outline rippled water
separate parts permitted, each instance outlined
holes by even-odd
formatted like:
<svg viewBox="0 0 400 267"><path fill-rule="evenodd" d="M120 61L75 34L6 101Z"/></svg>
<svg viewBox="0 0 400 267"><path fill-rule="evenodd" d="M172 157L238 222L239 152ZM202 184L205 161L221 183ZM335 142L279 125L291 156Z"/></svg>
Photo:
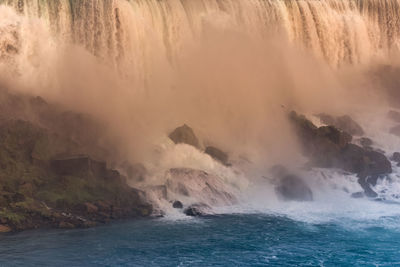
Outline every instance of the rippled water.
<svg viewBox="0 0 400 267"><path fill-rule="evenodd" d="M400 229L392 226L398 223L400 217L383 217L377 220L365 222L346 219L340 222L316 224L296 221L279 216L255 214L251 215L222 215L176 221L157 219L122 222L96 228L77 230L43 230L4 235L0 237L0 266L163 266L297 266L301 265L318 266L387 266L400 265Z"/></svg>

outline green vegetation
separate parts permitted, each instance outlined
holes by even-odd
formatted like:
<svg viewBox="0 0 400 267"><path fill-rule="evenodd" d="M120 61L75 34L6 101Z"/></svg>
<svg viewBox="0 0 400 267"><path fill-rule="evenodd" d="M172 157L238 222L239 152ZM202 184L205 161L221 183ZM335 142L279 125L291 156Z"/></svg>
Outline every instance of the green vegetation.
<svg viewBox="0 0 400 267"><path fill-rule="evenodd" d="M62 175L52 168L52 159L61 153L75 155L77 145L73 142L55 135L51 135L45 130L25 121L15 120L0 125L0 224L5 224L14 229L23 229L40 227L42 223L66 225L75 225L74 222L59 222L63 212L78 212L78 216L83 216L81 212L85 203L106 202L115 207L136 207L137 214L148 216L150 212L149 206L142 206L137 194L122 181L119 176L109 175L110 170L105 169L96 174L91 171L77 171L67 175ZM85 221L84 226L92 224Z"/></svg>

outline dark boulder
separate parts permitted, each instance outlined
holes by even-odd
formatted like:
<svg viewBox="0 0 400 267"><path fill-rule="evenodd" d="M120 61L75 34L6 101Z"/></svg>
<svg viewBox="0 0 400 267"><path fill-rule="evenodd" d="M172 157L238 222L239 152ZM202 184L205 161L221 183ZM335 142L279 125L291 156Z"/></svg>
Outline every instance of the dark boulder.
<svg viewBox="0 0 400 267"><path fill-rule="evenodd" d="M364 137L360 138L359 141L360 145L364 148L371 149L372 144L373 146L373 142L370 138Z"/></svg>
<svg viewBox="0 0 400 267"><path fill-rule="evenodd" d="M365 168L366 160L364 153L366 152L363 148L357 145L353 144L348 144L341 152L338 158L337 159L337 167L339 167L346 171L352 172L355 173L359 173L364 172Z"/></svg>
<svg viewBox="0 0 400 267"><path fill-rule="evenodd" d="M365 170L368 175L377 175L388 174L392 172L392 168L390 162L385 155L379 152L375 151L367 151L369 150L365 151L366 160L365 165Z"/></svg>
<svg viewBox="0 0 400 267"><path fill-rule="evenodd" d="M332 126L322 126L317 129L317 133L318 137L329 139L331 142L337 145L341 148L345 147L346 145L352 141L352 136L346 132L341 131L336 128Z"/></svg>
<svg viewBox="0 0 400 267"><path fill-rule="evenodd" d="M391 158L391 160L397 163L397 166L400 166L400 152L394 152Z"/></svg>
<svg viewBox="0 0 400 267"><path fill-rule="evenodd" d="M170 132L169 138L176 144L182 143L186 144L191 145L197 148L200 148L199 141L194 132L190 127L185 124L183 126L176 128L171 134Z"/></svg>
<svg viewBox="0 0 400 267"><path fill-rule="evenodd" d="M314 166L330 168L337 166L337 160L342 149L345 148L352 139L351 135L343 132L332 126L327 126L317 127L303 115L298 115L295 111L291 112L289 117L292 124L302 146L302 150L304 155L310 158Z"/></svg>
<svg viewBox="0 0 400 267"><path fill-rule="evenodd" d="M328 114L323 113L315 115L320 119L320 120L323 124L330 125L334 125L336 121L336 119L332 116Z"/></svg>
<svg viewBox="0 0 400 267"><path fill-rule="evenodd" d="M344 115L336 118L336 122L335 126L340 129L347 132L352 135L360 136L364 134L364 131L362 127L348 115Z"/></svg>
<svg viewBox="0 0 400 267"><path fill-rule="evenodd" d="M352 135L359 136L363 135L364 131L362 127L348 115L338 116L340 117L334 117L330 115L322 113L322 114L315 115L320 119L322 123L333 126Z"/></svg>
<svg viewBox="0 0 400 267"><path fill-rule="evenodd" d="M192 217L203 216L209 214L211 210L211 207L206 204L202 203L198 203L190 205L188 208L187 207L184 211L184 215L185 214L188 216L194 216Z"/></svg>
<svg viewBox="0 0 400 267"><path fill-rule="evenodd" d="M208 146L205 150L205 153L211 156L213 159L217 160L223 164L227 166L229 166L228 159L229 158L227 153L224 152L217 148L212 146Z"/></svg>
<svg viewBox="0 0 400 267"><path fill-rule="evenodd" d="M367 196L373 196L372 190L365 184L374 184L378 178L392 172L391 163L383 153L362 147L351 143L351 137L348 133L343 132L332 126L324 126L318 128L309 121L303 116L293 112L290 115L290 119L294 126L297 134L302 145L305 156L309 157L312 165L319 167L332 168L339 168L351 172L356 173L360 178L359 182L365 191Z"/></svg>
<svg viewBox="0 0 400 267"><path fill-rule="evenodd" d="M183 207L183 206L182 202L178 201L174 201L173 204L173 208L180 209L184 208Z"/></svg>
<svg viewBox="0 0 400 267"><path fill-rule="evenodd" d="M364 191L365 195L368 197L373 198L375 198L379 195L374 191L372 190L370 181L368 181L368 177L360 177L358 180L358 182ZM376 179L374 179L375 181L375 185L376 183Z"/></svg>
<svg viewBox="0 0 400 267"><path fill-rule="evenodd" d="M279 179L279 184L275 189L278 194L281 198L285 200L304 201L313 201L313 195L311 190L303 180L299 177L295 175L289 174L285 175Z"/></svg>

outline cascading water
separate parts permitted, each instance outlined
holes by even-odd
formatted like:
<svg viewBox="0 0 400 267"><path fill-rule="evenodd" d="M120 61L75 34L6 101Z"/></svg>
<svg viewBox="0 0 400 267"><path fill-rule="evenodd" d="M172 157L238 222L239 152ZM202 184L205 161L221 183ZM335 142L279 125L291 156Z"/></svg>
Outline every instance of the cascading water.
<svg viewBox="0 0 400 267"><path fill-rule="evenodd" d="M282 133L264 138L271 129L287 129L275 120L284 105L313 112L329 105L332 99L345 103L343 107L353 106L356 94L347 88L353 85L363 87L366 81L349 82L344 78L338 81L336 75L344 69L358 70L377 62L389 64L400 48L400 0L298 0L36 0L0 0L0 62L2 83L19 82L25 91L43 93L53 99L79 111L90 112L110 123L110 127L125 139L144 139L151 144L160 132L166 133L166 124L196 121L201 134L221 142L225 146L234 144L258 152L257 163L261 155L277 153L282 144L290 146ZM165 169L177 167L201 168L219 175L236 190L246 187L237 180L244 179L241 174L214 162L203 153L166 142L157 151L160 161L157 166L146 166L153 171L155 184L163 179ZM345 191L352 193L360 189L354 177L348 175L341 185L336 173L325 175L315 172L309 182L317 189L325 178L324 190L346 186ZM377 146L385 149L399 142L390 135L382 134L373 126L368 135L378 137ZM267 198L269 203L260 202L261 196L256 201L277 212L286 208L275 203L275 198ZM244 172L248 179L258 181L264 170L255 164L258 171ZM139 142L122 145L129 150L138 149ZM207 136L207 129L214 129L216 125L225 128L225 132L217 130ZM333 197L324 198L326 193L316 197L330 203ZM232 135L228 143L223 140L227 133ZM315 75L315 81L310 82L309 75ZM110 106L99 109L98 104ZM385 187L384 181L377 187ZM290 207L288 213L295 213Z"/></svg>
<svg viewBox="0 0 400 267"><path fill-rule="evenodd" d="M148 64L155 53L171 63L178 60L181 49L200 38L204 33L205 25L245 31L257 38L269 38L271 31L282 31L289 40L301 45L335 66L347 63L363 63L376 56L387 56L392 49L398 49L400 44L400 22L398 18L400 4L399 0L375 0L371 1L355 0L294 1L286 0L251 0L247 1L227 0L203 0L199 1L177 0L166 1L150 0L105 0L57 1L3 0L0 3L14 8L18 13L26 17L43 19L51 33L64 42L72 42L82 45L93 54L123 68L135 66L134 71L149 71Z"/></svg>

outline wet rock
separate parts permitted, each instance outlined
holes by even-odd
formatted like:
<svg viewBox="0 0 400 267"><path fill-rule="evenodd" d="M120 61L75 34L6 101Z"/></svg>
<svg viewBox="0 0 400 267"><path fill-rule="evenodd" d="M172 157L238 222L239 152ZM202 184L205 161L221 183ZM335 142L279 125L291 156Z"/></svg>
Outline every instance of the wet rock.
<svg viewBox="0 0 400 267"><path fill-rule="evenodd" d="M142 216L149 216L152 212L152 207L146 199L142 198L139 190L135 190L123 183L116 183L114 179L96 179L101 178L121 177L117 171L107 170L105 162L97 161L81 153L94 153L84 150L75 153L76 143L68 138L59 138L57 142L50 141L59 134L51 133L49 128L43 129L32 123L19 120L13 120L9 118L7 121L0 121L0 177L5 178L0 180L0 204L2 213L0 224L15 230L55 227L70 228L91 226L91 222L102 223L112 219L136 218ZM45 105L39 100L37 106ZM71 156L58 156L54 155L73 155Z"/></svg>
<svg viewBox="0 0 400 267"><path fill-rule="evenodd" d="M227 183L220 177L214 174L199 170L187 168L173 168L166 172L166 185L167 189L175 194L185 196L189 196L197 200L202 203L213 206L220 205L228 205L235 204L237 201L235 194L237 190Z"/></svg>
<svg viewBox="0 0 400 267"><path fill-rule="evenodd" d="M377 175L388 174L392 172L392 168L390 162L385 155L377 151L365 151L365 167L364 172L368 175Z"/></svg>
<svg viewBox="0 0 400 267"><path fill-rule="evenodd" d="M73 156L60 157L56 158L51 161L51 167L57 174L62 175L83 175L81 174L87 175L92 171L97 174L104 172L105 174L106 169L105 163L102 163L91 160L87 155L71 155Z"/></svg>
<svg viewBox="0 0 400 267"><path fill-rule="evenodd" d="M182 143L186 144L191 145L197 148L200 148L199 141L194 132L190 127L185 124L183 126L176 128L171 134L170 132L169 138L176 144Z"/></svg>
<svg viewBox="0 0 400 267"><path fill-rule="evenodd" d="M332 126L322 126L318 128L316 132L318 137L321 138L325 138L329 140L333 143L337 145L341 148L345 147L346 145L352 141L352 136L346 132L341 131L336 128Z"/></svg>
<svg viewBox="0 0 400 267"><path fill-rule="evenodd" d="M315 115L320 118L321 122L327 125L333 126L352 135L359 136L363 135L364 131L362 127L348 115L341 116L337 117L334 117L330 115L322 113L322 114Z"/></svg>
<svg viewBox="0 0 400 267"><path fill-rule="evenodd" d="M330 125L334 125L336 121L336 119L332 116L328 114L323 113L315 115L320 119L320 120L323 124Z"/></svg>
<svg viewBox="0 0 400 267"><path fill-rule="evenodd" d="M226 166L229 166L228 159L228 154L217 148L212 146L208 146L205 150L205 153L211 156L213 159L217 160Z"/></svg>
<svg viewBox="0 0 400 267"><path fill-rule="evenodd" d="M113 205L105 201L97 201L95 204L99 211L104 212L111 212L113 207L111 206Z"/></svg>
<svg viewBox="0 0 400 267"><path fill-rule="evenodd" d="M97 225L97 223L92 221L84 221L82 226L86 228L96 227Z"/></svg>
<svg viewBox="0 0 400 267"><path fill-rule="evenodd" d="M98 207L93 204L87 202L87 203L84 204L86 212L90 213L94 213L98 212Z"/></svg>
<svg viewBox="0 0 400 267"><path fill-rule="evenodd" d="M366 196L370 198L375 198L379 195L371 188L371 184L368 180L368 177L360 177L358 180L358 182L361 186L363 189ZM376 179L375 182L376 184Z"/></svg>
<svg viewBox="0 0 400 267"><path fill-rule="evenodd" d="M7 233L12 231L12 230L9 226L0 224L0 233Z"/></svg>
<svg viewBox="0 0 400 267"><path fill-rule="evenodd" d="M59 223L58 227L62 229L73 229L77 227L74 224L70 222L63 221Z"/></svg>
<svg viewBox="0 0 400 267"><path fill-rule="evenodd" d="M364 131L360 125L349 116L348 115L344 115L336 118L336 122L335 126L340 129L347 132L352 135L360 136L364 134Z"/></svg>
<svg viewBox="0 0 400 267"><path fill-rule="evenodd" d="M361 147L354 144L349 144L341 151L340 158L338 158L339 163L338 164L341 168L347 171L355 173L360 173L364 171L365 167L365 159L364 154L365 150Z"/></svg>
<svg viewBox="0 0 400 267"><path fill-rule="evenodd" d="M191 205L189 207L184 210L184 214L185 214L188 216L194 216L192 217L203 216L211 213L211 207L206 204L202 203L199 203Z"/></svg>
<svg viewBox="0 0 400 267"><path fill-rule="evenodd" d="M372 196L375 194L367 184L381 176L392 172L391 163L383 153L364 148L354 144L350 143L351 139L343 132L332 126L318 128L309 121L303 116L293 112L290 115L291 122L294 124L296 132L302 145L304 154L309 157L313 166L329 168L338 168L355 173L362 178L358 181L365 191L367 196Z"/></svg>
<svg viewBox="0 0 400 267"><path fill-rule="evenodd" d="M391 160L397 163L397 166L400 166L400 152L394 152L391 158Z"/></svg>
<svg viewBox="0 0 400 267"><path fill-rule="evenodd" d="M299 177L295 175L291 174L283 174L279 179L277 187L275 189L279 197L285 200L304 201L313 201L313 195L311 190L305 182Z"/></svg>
<svg viewBox="0 0 400 267"><path fill-rule="evenodd" d="M178 201L174 201L173 204L173 208L180 209L184 208L183 207L183 206L182 202Z"/></svg>
<svg viewBox="0 0 400 267"><path fill-rule="evenodd" d="M348 133L343 132L332 126L327 126L317 127L303 115L299 115L294 111L290 113L289 117L292 124L302 146L303 154L311 159L313 165L320 167L330 168L335 166L337 161L338 156L343 148L351 141L351 137Z"/></svg>
<svg viewBox="0 0 400 267"><path fill-rule="evenodd" d="M391 109L388 113L388 118L395 122L400 123L400 112L392 110Z"/></svg>
<svg viewBox="0 0 400 267"><path fill-rule="evenodd" d="M369 148L373 145L373 141L369 138L363 137L359 139L360 145L364 148L366 148L371 149Z"/></svg>

